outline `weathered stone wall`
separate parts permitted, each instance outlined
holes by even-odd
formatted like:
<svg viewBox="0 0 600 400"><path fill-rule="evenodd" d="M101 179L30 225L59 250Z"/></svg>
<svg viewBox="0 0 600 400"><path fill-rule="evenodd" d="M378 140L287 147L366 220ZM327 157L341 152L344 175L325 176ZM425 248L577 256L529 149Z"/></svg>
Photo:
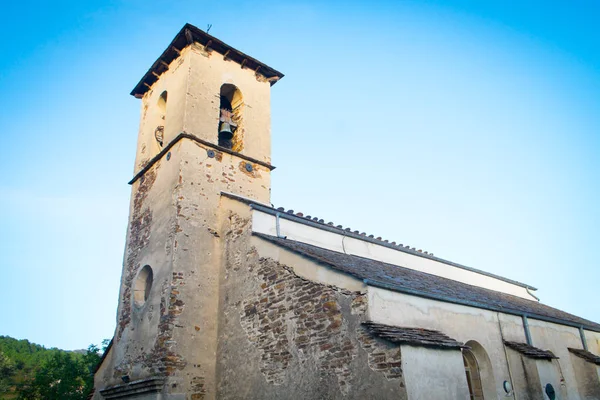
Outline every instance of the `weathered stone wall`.
<svg viewBox="0 0 600 400"><path fill-rule="evenodd" d="M172 196L179 171L178 163L163 159L155 164L143 177L133 184L130 213L117 314L117 324L110 356L105 359L102 366L95 375L96 398L100 398L98 391L105 387L123 383L122 376L129 376L131 380L147 378L153 376L168 376L174 368L171 358L168 340L172 327L169 322L177 313L176 305L170 301L171 286L177 284L177 278L173 276L171 269L172 253L172 234L176 221L176 200ZM133 293L136 278L139 272L145 265L149 265L153 272L153 282L146 302L141 305L134 304Z"/></svg>
<svg viewBox="0 0 600 400"><path fill-rule="evenodd" d="M184 130L183 124L187 99L187 90L190 66L190 48L182 50L182 55L173 61L169 67L145 94L141 101L141 111L134 173L138 172L153 157L162 149L156 140L155 131L158 126L163 126L163 147ZM164 91L168 92L164 116L159 106L160 98Z"/></svg>
<svg viewBox="0 0 600 400"><path fill-rule="evenodd" d="M250 213L246 206L246 210L237 210L224 218L225 266L221 280L218 361L218 399L248 398L275 399L391 398L396 399L406 398L400 361L401 355L399 346L368 336L359 323L364 319L365 295L304 279L295 273L292 266L284 265L271 258L261 257L259 239L251 240Z"/></svg>
<svg viewBox="0 0 600 400"><path fill-rule="evenodd" d="M117 316L117 326L111 351L96 375L96 399L101 388L123 383L122 377L127 376L131 380L159 377L167 379L163 395L195 399L216 398L215 379L220 274L223 242L219 231L221 190L268 202L270 195L270 169L190 140L184 139L173 146L139 179L133 183L128 230ZM241 152L261 160L270 161L270 85L252 70L245 69L215 53L206 52L203 48L195 45L185 48L143 97L134 174L143 168L162 150L155 137L156 127L164 125L163 148L184 130L210 142L217 144L220 87L224 83L232 83L240 89L244 98L244 138L247 142ZM147 301L137 306L133 299L136 276L146 264L152 268L154 278ZM159 108L158 103L164 90L168 92L166 108Z"/></svg>

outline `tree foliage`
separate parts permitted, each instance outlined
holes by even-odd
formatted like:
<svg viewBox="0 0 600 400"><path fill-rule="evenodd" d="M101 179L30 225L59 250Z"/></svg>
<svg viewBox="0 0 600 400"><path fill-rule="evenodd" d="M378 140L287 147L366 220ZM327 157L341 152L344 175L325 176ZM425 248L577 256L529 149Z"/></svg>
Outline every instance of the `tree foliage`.
<svg viewBox="0 0 600 400"><path fill-rule="evenodd" d="M25 340L18 340L4 336L0 336L0 399L39 400L85 400L93 388L93 373L101 358L100 349L94 345L90 345L85 353L66 351L54 348L48 349ZM103 350L105 350L108 341L103 341Z"/></svg>
<svg viewBox="0 0 600 400"><path fill-rule="evenodd" d="M0 393L4 393L9 391L11 386L11 378L14 374L15 370L15 366L12 360L6 356L3 352L0 351Z"/></svg>

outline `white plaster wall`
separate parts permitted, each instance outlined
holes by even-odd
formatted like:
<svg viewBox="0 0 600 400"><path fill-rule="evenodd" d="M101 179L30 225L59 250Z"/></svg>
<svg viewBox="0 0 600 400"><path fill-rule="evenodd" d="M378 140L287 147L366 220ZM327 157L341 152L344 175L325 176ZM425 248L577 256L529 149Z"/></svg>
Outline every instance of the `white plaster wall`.
<svg viewBox="0 0 600 400"><path fill-rule="evenodd" d="M582 400L597 400L600 396L600 381L598 373L598 366L583 359L574 354L570 353L570 361L574 369L580 396Z"/></svg>
<svg viewBox="0 0 600 400"><path fill-rule="evenodd" d="M532 344L536 347L552 351L560 359L553 361L554 369L543 363L538 363L538 369L540 372L540 378L543 386L549 382L553 385L557 393L565 392L569 399L579 399L579 393L575 376L575 370L571 360L570 353L567 347L578 348L583 348L578 328L570 327L547 322L529 319L529 324L532 340ZM555 371L554 374L559 374L558 381L558 386L551 380L556 378L547 371ZM548 375L542 375L547 372ZM561 385L561 379L564 380Z"/></svg>
<svg viewBox="0 0 600 400"><path fill-rule="evenodd" d="M551 361L545 360L537 360L536 362L543 394L546 394L545 388L547 384L551 384L555 391L557 400L560 399L579 400L580 398L577 391L569 391L566 386L564 381L561 378L560 369L557 364L556 360ZM549 398L546 395L545 398Z"/></svg>
<svg viewBox="0 0 600 400"><path fill-rule="evenodd" d="M410 400L469 400L469 392L461 352L457 350L438 350L421 347L401 346L402 365L407 393Z"/></svg>
<svg viewBox="0 0 600 400"><path fill-rule="evenodd" d="M290 239L336 251L368 258L420 271L461 282L517 296L531 300L535 300L523 287L488 276L440 262L383 246L305 225L292 221L280 218L280 233ZM253 231L269 235L276 236L276 218L272 215L254 210L253 215Z"/></svg>
<svg viewBox="0 0 600 400"><path fill-rule="evenodd" d="M536 400L544 398L544 396L535 359L525 357L520 353L507 347L507 357L510 363L513 390L515 395L514 398L520 400Z"/></svg>
<svg viewBox="0 0 600 400"><path fill-rule="evenodd" d="M505 394L501 386L504 380L510 380L503 340L507 340L526 343L522 319L517 316L493 312L476 308L426 299L369 286L367 290L368 296L368 318L376 322L403 327L415 327L438 330L457 340L465 343L473 339L484 347L491 361L497 394L501 399ZM579 391L574 369L568 348L582 348L578 329L571 327L528 318L533 346L553 352L560 359L551 361L536 361L542 391L547 383L553 384L559 399L579 399ZM518 393L527 391L521 386L525 383L521 376L514 376L513 385ZM521 371L513 366L513 374ZM595 337L592 332L588 332L588 337Z"/></svg>
<svg viewBox="0 0 600 400"><path fill-rule="evenodd" d="M584 331L588 347L588 351L592 352L593 354L598 355L600 356L600 332Z"/></svg>
<svg viewBox="0 0 600 400"><path fill-rule="evenodd" d="M480 344L486 351L491 363L495 389L498 397L503 397L505 393L502 387L503 380L511 381L502 338L500 333L498 313L475 308L416 297L369 286L367 291L368 295L368 318L376 322L403 327L416 327L441 331L452 338L464 343L473 340ZM513 338L518 339L517 327L513 326L508 329L513 330L511 334ZM524 333L522 334L520 342L525 342ZM464 375L464 369L461 365L461 370Z"/></svg>

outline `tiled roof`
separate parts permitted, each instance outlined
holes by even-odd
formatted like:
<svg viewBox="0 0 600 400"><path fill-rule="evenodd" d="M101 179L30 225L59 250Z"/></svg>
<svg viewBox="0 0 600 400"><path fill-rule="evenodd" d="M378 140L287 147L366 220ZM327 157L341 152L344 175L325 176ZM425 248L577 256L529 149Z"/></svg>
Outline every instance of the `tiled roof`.
<svg viewBox="0 0 600 400"><path fill-rule="evenodd" d="M483 288L399 266L367 258L337 252L295 241L275 237L258 233L253 234L291 251L303 255L337 270L351 275L364 281L369 285L422 297L521 316L526 315L530 318L552 322L570 326L583 327L589 330L600 332L600 324L590 321L534 301L512 295Z"/></svg>
<svg viewBox="0 0 600 400"><path fill-rule="evenodd" d="M598 356L588 351L581 349L568 348L569 351L579 357L591 363L593 363L597 365L600 365L600 356Z"/></svg>
<svg viewBox="0 0 600 400"><path fill-rule="evenodd" d="M419 328L398 327L376 323L371 321L361 323L367 330L371 334L394 343L430 347L449 349L459 349L468 347L462 343L457 341L438 331Z"/></svg>
<svg viewBox="0 0 600 400"><path fill-rule="evenodd" d="M514 342L508 341L504 341L505 345L510 348L521 353L526 356L531 358L538 359L545 359L549 360L558 358L551 351L545 350L540 349L525 343Z"/></svg>
<svg viewBox="0 0 600 400"><path fill-rule="evenodd" d="M284 76L282 73L228 45L196 27L188 23L178 33L166 49L150 68L130 94L138 98L144 95L158 79L160 75L169 69L169 64L174 60L178 58L182 50L187 46L193 43L197 43L204 47L207 51L215 51L223 55L226 59L240 64L242 68L246 68L255 71L255 73L263 75L272 85Z"/></svg>
<svg viewBox="0 0 600 400"><path fill-rule="evenodd" d="M408 245L398 244L394 241L390 241L374 235L363 232L331 222L325 222L326 220L289 209L287 211L282 207L277 208L242 196L222 191L221 195L244 203L249 205L256 210L274 215L280 215L281 218L315 227L349 237L372 243L416 256L436 261L455 267L498 279L511 284L526 288L530 290L538 290L530 285L470 267L437 257L433 253L417 249Z"/></svg>

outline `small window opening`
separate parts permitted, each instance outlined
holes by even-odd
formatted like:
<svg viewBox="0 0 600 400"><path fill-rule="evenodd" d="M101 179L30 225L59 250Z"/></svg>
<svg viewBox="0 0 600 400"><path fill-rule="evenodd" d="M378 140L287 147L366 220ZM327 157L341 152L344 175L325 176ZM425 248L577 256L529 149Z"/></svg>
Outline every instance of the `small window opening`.
<svg viewBox="0 0 600 400"><path fill-rule="evenodd" d="M160 96L157 103L159 118L159 124L156 128L154 133L156 141L160 148L162 148L164 144L164 133L166 116L167 98L167 91L164 91Z"/></svg>
<svg viewBox="0 0 600 400"><path fill-rule="evenodd" d="M465 370L469 391L470 400L484 400L483 391L481 380L479 368L475 357L471 351L467 350L463 350L463 359Z"/></svg>
<svg viewBox="0 0 600 400"><path fill-rule="evenodd" d="M153 281L153 273L151 268L149 265L145 265L138 274L135 281L134 290L134 301L136 306L140 306L144 305L147 300L149 296Z"/></svg>
<svg viewBox="0 0 600 400"><path fill-rule="evenodd" d="M242 150L242 134L243 130L241 129L243 104L241 92L235 85L229 84L222 84L220 92L220 111L218 127L218 145L238 152Z"/></svg>

